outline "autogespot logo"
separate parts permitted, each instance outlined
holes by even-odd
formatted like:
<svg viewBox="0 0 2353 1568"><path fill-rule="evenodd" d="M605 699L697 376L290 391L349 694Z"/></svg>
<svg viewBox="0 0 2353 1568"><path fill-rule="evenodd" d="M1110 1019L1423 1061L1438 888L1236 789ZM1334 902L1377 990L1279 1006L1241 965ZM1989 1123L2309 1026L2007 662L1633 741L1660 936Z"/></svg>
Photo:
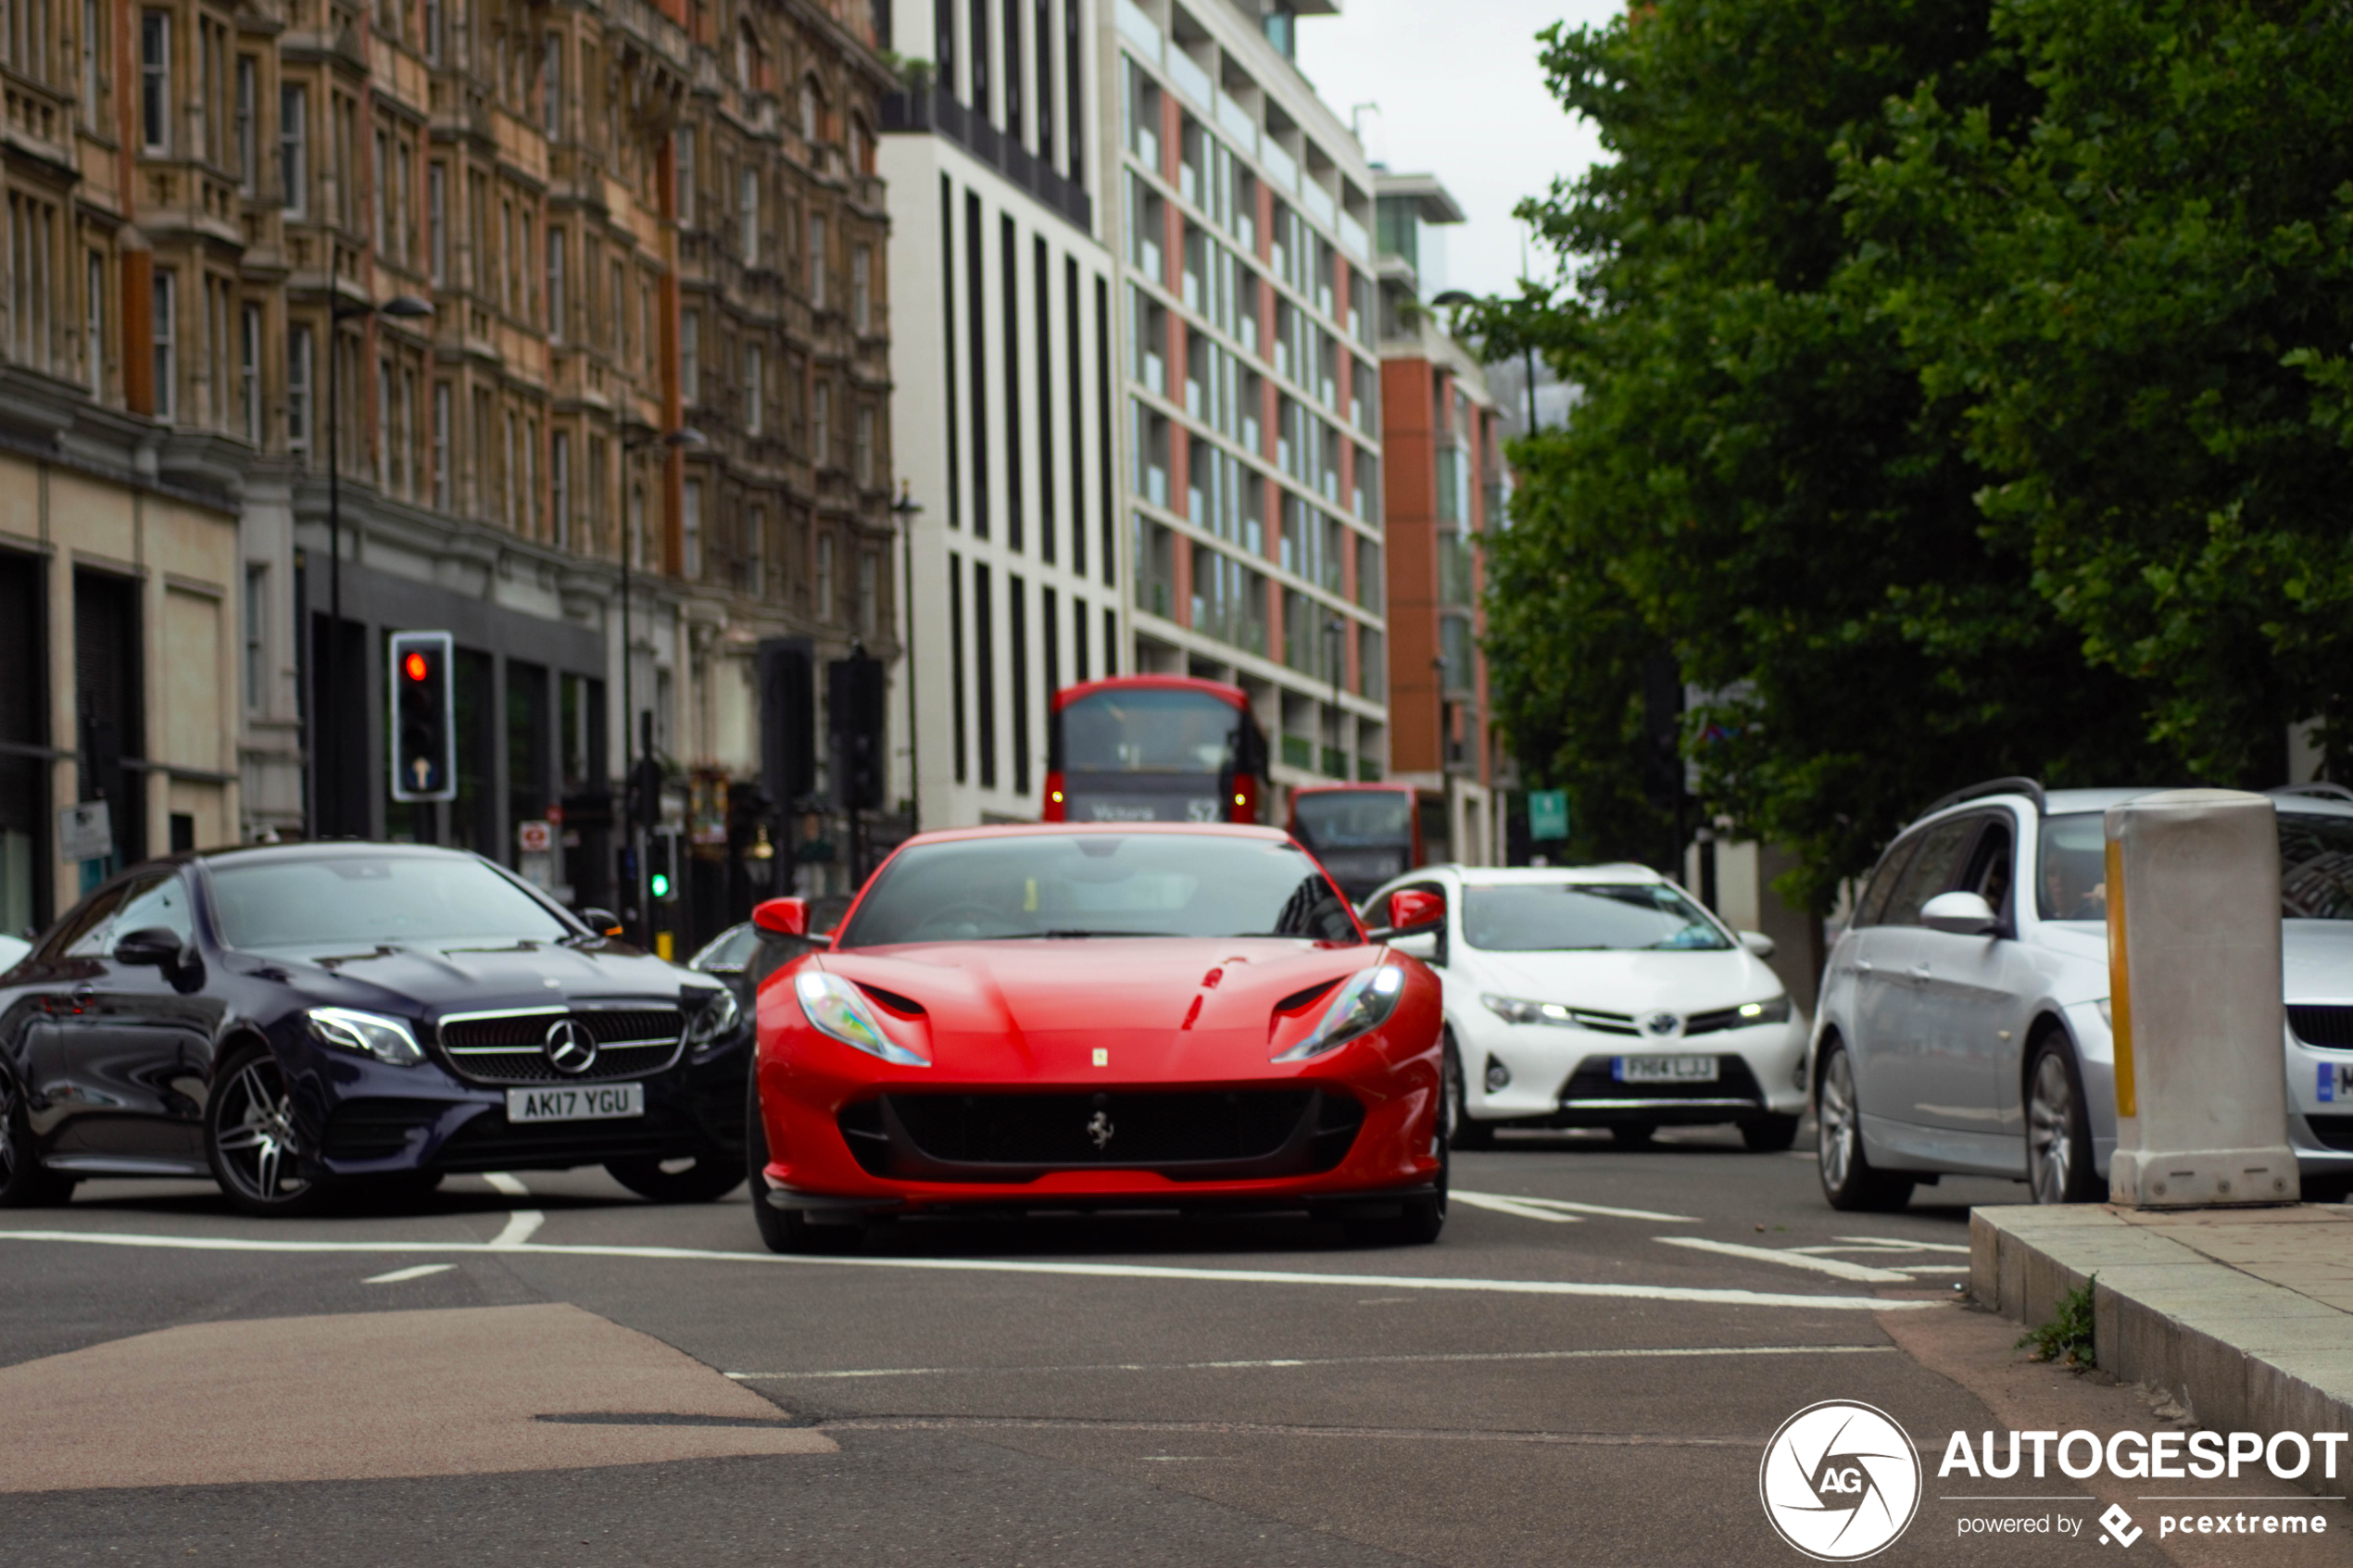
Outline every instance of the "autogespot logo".
<svg viewBox="0 0 2353 1568"><path fill-rule="evenodd" d="M1872 1556L1897 1539L1913 1520L1922 1493L1922 1469L1911 1440L1896 1422L1874 1406L1831 1399L1805 1408L1784 1423L1767 1445L1759 1474L1760 1497L1768 1520L1789 1546L1819 1562L1851 1562Z"/></svg>

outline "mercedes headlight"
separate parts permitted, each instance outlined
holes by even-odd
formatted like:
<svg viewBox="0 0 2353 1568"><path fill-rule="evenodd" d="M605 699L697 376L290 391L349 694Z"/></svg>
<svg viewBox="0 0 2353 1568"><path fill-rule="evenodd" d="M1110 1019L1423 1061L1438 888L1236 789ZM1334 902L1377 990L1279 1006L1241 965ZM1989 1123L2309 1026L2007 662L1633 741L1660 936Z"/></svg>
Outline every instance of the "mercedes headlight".
<svg viewBox="0 0 2353 1568"><path fill-rule="evenodd" d="M338 1008L310 1009L305 1015L307 1027L313 1037L333 1047L371 1057L389 1065L407 1066L422 1062L424 1055L409 1023L397 1018Z"/></svg>
<svg viewBox="0 0 2353 1568"><path fill-rule="evenodd" d="M1343 984L1311 1033L1304 1039L1272 1058L1278 1062L1304 1060L1319 1056L1380 1027L1391 1015L1403 987L1404 972L1401 967L1384 961L1356 973Z"/></svg>
<svg viewBox="0 0 2353 1568"><path fill-rule="evenodd" d="M686 1032L686 1043L698 1056L724 1041L735 1032L741 1021L742 1013L733 989L723 987L709 994L690 1018Z"/></svg>
<svg viewBox="0 0 2353 1568"><path fill-rule="evenodd" d="M1504 1022L1520 1024L1547 1024L1567 1026L1574 1022L1570 1010L1565 1005L1516 998L1491 994L1482 994L1480 1003Z"/></svg>
<svg viewBox="0 0 2353 1568"><path fill-rule="evenodd" d="M820 971L805 970L795 978L795 994L808 1020L820 1033L888 1062L912 1066L930 1066L928 1060L889 1037L857 988L844 979Z"/></svg>

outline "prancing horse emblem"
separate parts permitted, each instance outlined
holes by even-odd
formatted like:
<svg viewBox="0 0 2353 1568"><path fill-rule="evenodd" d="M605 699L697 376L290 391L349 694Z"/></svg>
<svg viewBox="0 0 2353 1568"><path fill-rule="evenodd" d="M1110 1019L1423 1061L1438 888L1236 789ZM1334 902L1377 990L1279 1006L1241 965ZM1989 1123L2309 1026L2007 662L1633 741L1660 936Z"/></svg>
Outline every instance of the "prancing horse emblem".
<svg viewBox="0 0 2353 1568"><path fill-rule="evenodd" d="M1097 1110L1086 1127L1087 1135L1100 1152L1106 1149L1116 1130L1106 1110Z"/></svg>
<svg viewBox="0 0 2353 1568"><path fill-rule="evenodd" d="M595 1063L598 1054L598 1045L588 1031L573 1019L560 1019L549 1027L544 1038L544 1049L549 1063L560 1073L575 1075L587 1072Z"/></svg>

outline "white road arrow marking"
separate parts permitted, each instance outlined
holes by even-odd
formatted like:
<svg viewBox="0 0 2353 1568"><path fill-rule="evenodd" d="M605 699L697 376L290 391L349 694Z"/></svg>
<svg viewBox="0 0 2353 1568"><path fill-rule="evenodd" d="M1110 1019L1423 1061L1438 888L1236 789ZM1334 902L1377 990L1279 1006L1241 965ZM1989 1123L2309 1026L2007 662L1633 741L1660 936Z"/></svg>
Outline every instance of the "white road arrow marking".
<svg viewBox="0 0 2353 1568"><path fill-rule="evenodd" d="M1578 1214L1642 1220L1658 1223L1698 1223L1698 1217L1634 1209L1622 1208L1523 1195L1501 1195L1456 1190L1450 1192L1450 1197L1483 1207L1491 1207L1494 1202L1529 1206Z"/></svg>
<svg viewBox="0 0 2353 1568"><path fill-rule="evenodd" d="M503 1228L489 1245L496 1249L521 1248L544 1223L544 1213L536 1209L513 1210ZM489 1173L482 1178L496 1190L510 1197L529 1197L529 1189L520 1179L507 1173Z"/></svg>
<svg viewBox="0 0 2353 1568"><path fill-rule="evenodd" d="M1843 1279L1878 1284L1910 1284L1910 1275L1902 1273L1803 1252L1768 1248L1696 1237L1654 1237L1663 1244L1812 1271Z"/></svg>
<svg viewBox="0 0 2353 1568"><path fill-rule="evenodd" d="M1455 1190L1449 1194L1454 1202L1492 1211L1541 1222L1568 1223L1584 1223L1579 1215L1534 1206L1525 1201L1501 1196Z"/></svg>

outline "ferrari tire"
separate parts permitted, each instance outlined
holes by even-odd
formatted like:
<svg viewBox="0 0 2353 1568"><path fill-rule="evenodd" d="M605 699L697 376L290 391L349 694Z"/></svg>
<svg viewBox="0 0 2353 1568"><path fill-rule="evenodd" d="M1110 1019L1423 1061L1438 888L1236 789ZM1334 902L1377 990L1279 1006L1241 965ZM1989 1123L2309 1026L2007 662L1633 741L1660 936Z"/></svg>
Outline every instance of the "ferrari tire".
<svg viewBox="0 0 2353 1568"><path fill-rule="evenodd" d="M1832 1209L1843 1211L1894 1211L1907 1206L1915 1183L1909 1176L1880 1170L1870 1164L1861 1137L1859 1102L1846 1049L1833 1038L1825 1044L1815 1092L1817 1128L1818 1175L1825 1197Z"/></svg>
<svg viewBox="0 0 2353 1568"><path fill-rule="evenodd" d="M609 1160L604 1167L616 1182L638 1196L655 1203L669 1204L708 1203L723 1198L743 1183L747 1167L742 1158L703 1151L680 1169L666 1168L678 1162L650 1158Z"/></svg>
<svg viewBox="0 0 2353 1568"><path fill-rule="evenodd" d="M1793 1148L1800 1127L1801 1117L1792 1114L1769 1113L1744 1119L1738 1124L1745 1145L1750 1151L1764 1153L1782 1152Z"/></svg>
<svg viewBox="0 0 2353 1568"><path fill-rule="evenodd" d="M1349 1240L1357 1247L1382 1248L1435 1244L1443 1230L1447 1217L1449 1163L1445 1140L1436 1140L1440 1162L1432 1191L1405 1198L1397 1216L1349 1221L1346 1227Z"/></svg>
<svg viewBox="0 0 2353 1568"><path fill-rule="evenodd" d="M43 1168L31 1134L27 1108L13 1080L0 1072L0 1208L32 1208L62 1206L70 1200L76 1179Z"/></svg>
<svg viewBox="0 0 2353 1568"><path fill-rule="evenodd" d="M746 1098L747 1122L744 1164L749 1174L751 1205L756 1227L763 1244L773 1253L787 1255L854 1250L863 1240L862 1226L814 1224L800 1211L777 1209L770 1200L771 1189L765 1173L770 1156L765 1126L761 1109L756 1052L749 1066Z"/></svg>

